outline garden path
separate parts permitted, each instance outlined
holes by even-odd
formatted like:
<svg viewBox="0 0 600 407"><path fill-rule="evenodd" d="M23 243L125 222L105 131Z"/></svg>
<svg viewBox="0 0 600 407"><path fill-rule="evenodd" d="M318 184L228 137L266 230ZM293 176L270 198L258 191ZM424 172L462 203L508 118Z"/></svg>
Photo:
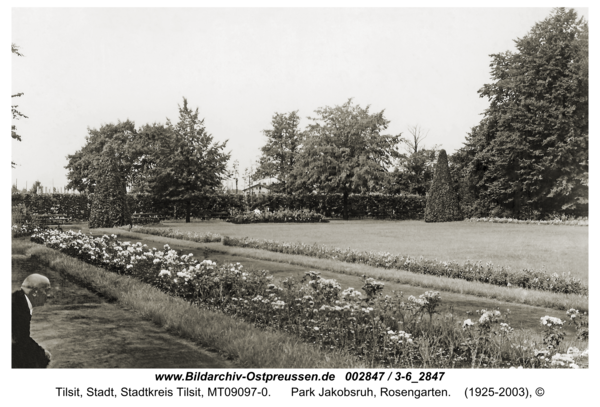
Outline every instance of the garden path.
<svg viewBox="0 0 600 407"><path fill-rule="evenodd" d="M201 348L192 342L170 334L163 328L141 318L139 314L99 296L69 281L59 273L41 265L25 255L12 255L12 291L17 290L26 276L32 273L41 273L51 280L53 298L49 298L45 306L34 310L31 326L31 336L41 345L50 351L53 357L48 368L230 368L232 364L216 354Z"/></svg>

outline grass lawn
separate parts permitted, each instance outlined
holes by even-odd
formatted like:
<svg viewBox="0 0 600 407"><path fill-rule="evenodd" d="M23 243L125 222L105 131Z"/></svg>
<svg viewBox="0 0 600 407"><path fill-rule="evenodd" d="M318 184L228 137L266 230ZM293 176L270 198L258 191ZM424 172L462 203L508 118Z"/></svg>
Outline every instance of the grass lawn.
<svg viewBox="0 0 600 407"><path fill-rule="evenodd" d="M380 251L446 261L451 260L462 262L468 259L516 268L543 269L552 273L568 272L588 283L588 227L483 223L467 222L427 223L420 221L386 221L368 220L334 221L327 223L293 223L233 224L217 220L187 223L179 222L164 222L163 227L170 227L184 232L215 233L235 237L249 237L291 242L317 243L335 247L369 251Z"/></svg>

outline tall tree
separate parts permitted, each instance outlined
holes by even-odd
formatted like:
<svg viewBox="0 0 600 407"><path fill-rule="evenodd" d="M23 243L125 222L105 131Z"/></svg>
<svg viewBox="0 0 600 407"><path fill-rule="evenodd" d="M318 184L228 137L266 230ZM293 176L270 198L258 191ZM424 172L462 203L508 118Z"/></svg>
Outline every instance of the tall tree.
<svg viewBox="0 0 600 407"><path fill-rule="evenodd" d="M131 186L133 182L133 166L142 154L139 150L148 144L140 142L135 128L135 124L131 121L127 121L102 125L99 129L88 129L88 136L86 136L86 145L73 154L67 156L68 163L65 167L68 171L67 177L69 181L66 188L85 192L94 193L97 180L95 174L97 167L94 162L102 153L106 145L110 144L119 152L120 170L125 171L123 175L127 186Z"/></svg>
<svg viewBox="0 0 600 407"><path fill-rule="evenodd" d="M429 133L420 126L416 125L408 127L409 137L401 139L401 143L404 144L405 152L401 154L397 162L395 170L389 175L393 184L387 187L388 191L392 193L396 193L407 192L412 194L425 195L429 189L433 178L433 170L436 160L436 156L439 149L437 145L426 149L423 142Z"/></svg>
<svg viewBox="0 0 600 407"><path fill-rule="evenodd" d="M17 109L19 105L11 105L12 120L18 120L21 118L29 118L22 113ZM11 127L11 135L12 139L15 139L21 142L22 138L17 132L16 125L12 124ZM11 46L11 52L18 56L23 57L24 55L19 52L19 47L13 43ZM20 97L25 93L18 93L11 95L11 98ZM13 162L10 163L13 168L16 164Z"/></svg>
<svg viewBox="0 0 600 407"><path fill-rule="evenodd" d="M588 202L588 70L587 66L588 24L573 11L558 7L543 21L538 23L522 38L515 40L517 51L492 55L491 72L494 82L483 86L479 93L481 97L487 97L490 103L480 124L468 135L466 149L472 158L469 167L470 175L476 184L480 206L501 208L505 215L526 216L573 209Z"/></svg>
<svg viewBox="0 0 600 407"><path fill-rule="evenodd" d="M317 116L309 119L314 121L308 128L308 135L294 171L297 188L328 193L341 193L343 198L344 219L348 219L348 197L350 193L367 192L380 186L385 177L393 159L399 156L397 149L400 136L381 135L381 132L387 129L389 122L384 116L384 112L369 113L369 105L365 108L353 104L350 99L341 106L318 108L315 112Z"/></svg>
<svg viewBox="0 0 600 407"><path fill-rule="evenodd" d="M224 151L227 141L219 143L213 141L213 136L208 133L204 125L204 119L200 120L198 109L194 111L189 108L187 99L183 98L183 106L179 106L179 120L177 124L173 124L167 119L168 136L160 141L154 150L152 159L154 166L148 174L147 181L149 190L158 197L185 204L186 216L186 222L190 222L191 204L199 197L220 187L222 182L228 174L227 165L230 155Z"/></svg>
<svg viewBox="0 0 600 407"><path fill-rule="evenodd" d="M162 153L165 151L162 146L171 140L170 134L172 129L160 123L154 123L152 124L147 124L138 129L136 135L123 147L127 154L131 165L128 169L128 186L130 186L132 192L143 193L147 193L151 192L149 184L153 171L157 166Z"/></svg>
<svg viewBox="0 0 600 407"><path fill-rule="evenodd" d="M300 118L297 110L289 113L275 113L272 118L272 129L262 131L267 138L266 144L261 148L262 154L259 160L259 165L256 171L256 177L260 178L271 177L276 178L280 183L272 185L273 189L287 193L289 193L289 184L294 182L291 179L294 166L304 138L304 134L299 127Z"/></svg>

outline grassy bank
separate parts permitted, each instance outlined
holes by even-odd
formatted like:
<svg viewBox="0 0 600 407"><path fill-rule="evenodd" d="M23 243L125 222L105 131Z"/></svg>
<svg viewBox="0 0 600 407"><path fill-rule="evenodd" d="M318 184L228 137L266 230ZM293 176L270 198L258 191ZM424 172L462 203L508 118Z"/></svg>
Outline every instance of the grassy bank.
<svg viewBox="0 0 600 407"><path fill-rule="evenodd" d="M342 352L324 352L285 333L260 330L252 325L220 313L202 309L182 299L170 296L133 278L118 275L90 265L43 246L24 241L13 240L13 253L24 253L31 256L44 265L57 271L68 275L82 285L102 295L116 300L121 304L136 311L144 318L148 319L182 337L192 340L202 346L219 352L231 359L240 367L268 368L358 368L365 367L364 363Z"/></svg>

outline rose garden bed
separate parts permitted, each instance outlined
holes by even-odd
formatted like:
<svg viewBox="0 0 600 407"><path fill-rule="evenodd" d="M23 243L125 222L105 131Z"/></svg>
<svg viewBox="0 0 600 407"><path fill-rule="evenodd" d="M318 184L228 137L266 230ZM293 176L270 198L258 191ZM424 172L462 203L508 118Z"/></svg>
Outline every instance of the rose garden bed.
<svg viewBox="0 0 600 407"><path fill-rule="evenodd" d="M507 316L497 311L480 310L478 319L474 324L458 320L450 314L435 316L441 300L438 292L428 292L417 298L404 299L401 294L386 296L379 295L384 284L365 277L362 288L366 295L351 288L343 291L335 280L322 279L316 272L307 273L303 281L285 280L278 286L272 283L272 277L264 271L246 271L238 264L219 265L207 260L199 262L186 255L180 256L167 246L163 250L149 249L144 245L118 241L114 235L94 238L80 233L49 230L32 235L32 240L88 262L118 273L134 276L169 293L186 299L201 306L231 314L265 328L281 330L298 336L308 342L316 343L325 349L334 348L347 350L373 365L429 367L508 367L516 365L528 367L547 367L576 366L577 361L586 355L576 350L564 348L560 334L562 325L557 322L545 326L546 331L543 337L527 346L512 347L523 339L507 325ZM583 320L582 316L571 311L572 321Z"/></svg>

